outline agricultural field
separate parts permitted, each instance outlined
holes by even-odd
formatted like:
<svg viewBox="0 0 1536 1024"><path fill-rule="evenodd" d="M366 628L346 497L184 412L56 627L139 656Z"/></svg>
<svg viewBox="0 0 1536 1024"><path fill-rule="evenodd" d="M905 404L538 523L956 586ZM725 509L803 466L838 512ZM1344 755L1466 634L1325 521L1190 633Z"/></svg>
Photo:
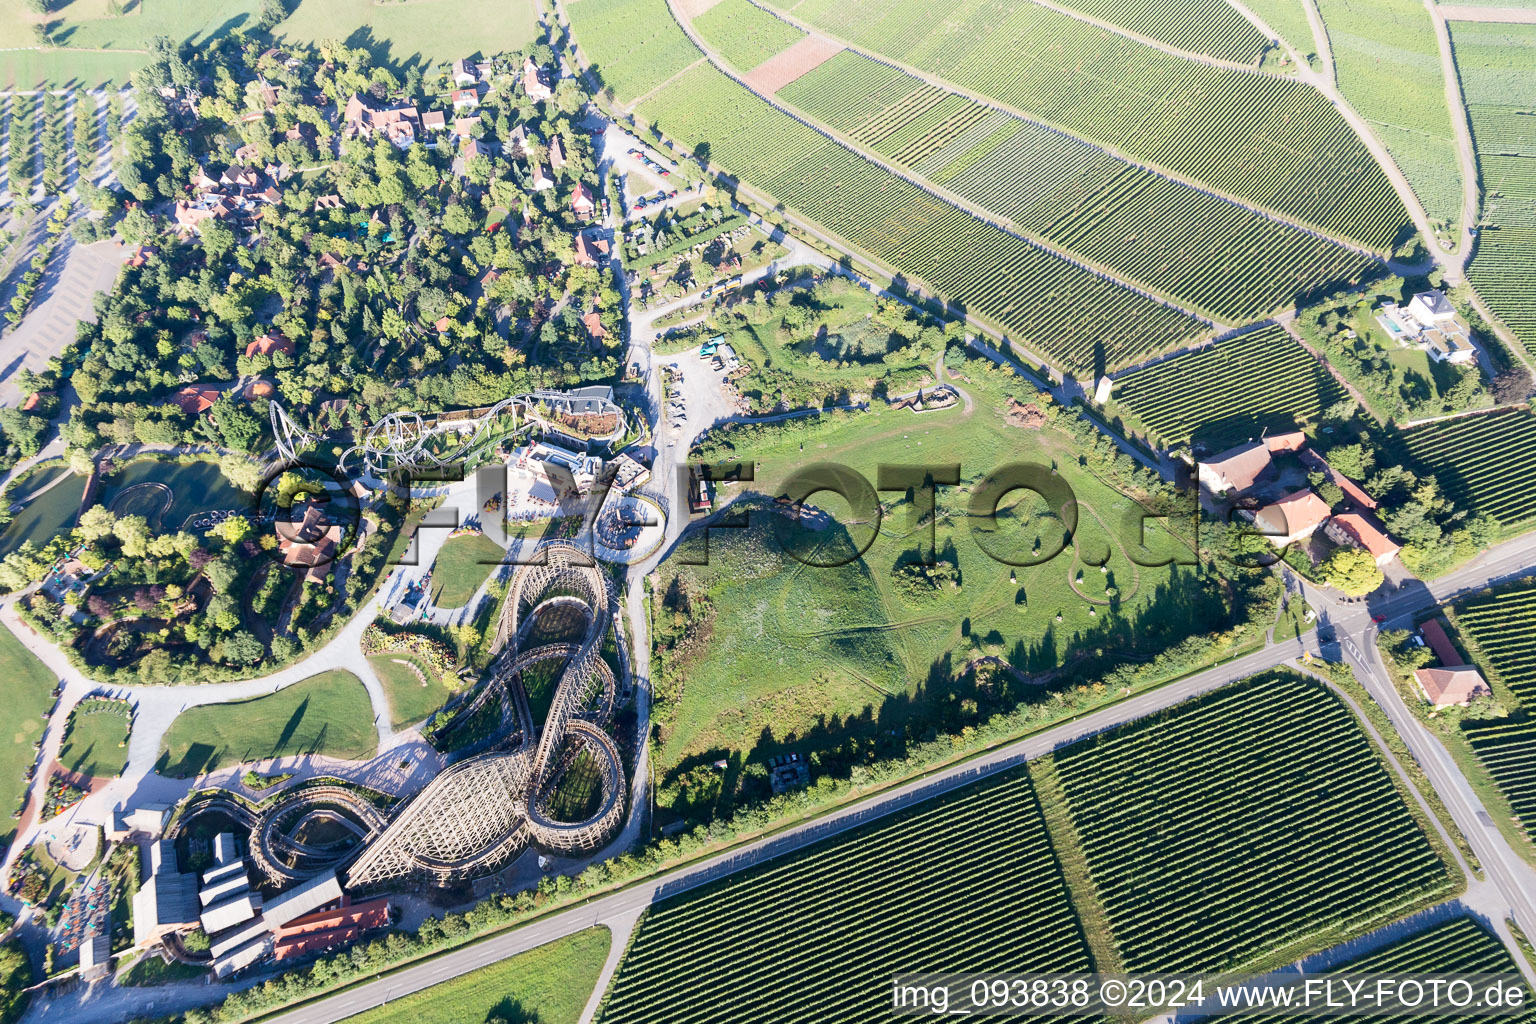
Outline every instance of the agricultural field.
<svg viewBox="0 0 1536 1024"><path fill-rule="evenodd" d="M58 757L58 765L79 775L104 778L118 776L126 765L130 718L129 708L120 702L88 698L77 705L70 716Z"/></svg>
<svg viewBox="0 0 1536 1024"><path fill-rule="evenodd" d="M1536 96L1536 25L1452 22L1451 33L1477 157L1483 193L1479 230L1468 271L1469 279L1498 317L1516 334L1528 349L1536 348L1536 291L1530 284L1536 276L1536 118L1531 111L1530 97Z"/></svg>
<svg viewBox="0 0 1536 1024"><path fill-rule="evenodd" d="M1430 424L1405 432L1402 436L1410 456L1437 479L1442 492L1470 513L1486 513L1506 526L1525 523L1536 517L1536 416L1522 408L1472 416Z"/></svg>
<svg viewBox="0 0 1536 1024"><path fill-rule="evenodd" d="M0 52L0 83L30 88L35 84L94 86L107 80L126 85L132 71L141 66L153 38L159 34L194 45L235 32L255 33L262 6L260 0L133 0L124 4L125 14L111 15L106 0L75 0L55 7L55 50ZM412 0L383 4L368 0L300 0L270 34L275 41L308 44L334 39L370 50L377 61L399 71L416 62L434 63L472 54L489 54L526 47L538 31L533 0L515 0L510 4L481 0ZM37 19L20 0L0 0L0 38L26 38L30 45L31 25Z"/></svg>
<svg viewBox="0 0 1536 1024"><path fill-rule="evenodd" d="M241 701L196 706L178 716L164 735L156 771L178 777L189 777L237 764L266 759L312 753L352 760L367 759L376 751L378 738L369 697L360 680L349 672L334 669L262 697Z"/></svg>
<svg viewBox="0 0 1536 1024"><path fill-rule="evenodd" d="M1315 422L1324 410L1350 396L1319 362L1278 325L1270 325L1194 353L1167 360L1116 380L1111 398L1113 411L1124 413L1133 428L1144 428L1167 445L1200 444L1213 453L1257 436L1265 430L1282 431Z"/></svg>
<svg viewBox="0 0 1536 1024"><path fill-rule="evenodd" d="M1130 164L1054 130L926 84L903 72L852 51L844 51L779 91L780 97L817 119L956 194L987 209L1019 229L1231 326L1253 321L1323 291L1359 281L1373 263L1362 254L1205 192ZM1232 254L1244 253L1237 273Z"/></svg>
<svg viewBox="0 0 1536 1024"><path fill-rule="evenodd" d="M42 734L46 723L42 715L54 704L53 689L59 681L21 642L10 629L0 626L0 673L5 680L4 701L10 726L0 738L0 850L8 847L15 834L15 825L10 813L19 808L28 784L25 778L26 770L38 757L32 745Z"/></svg>
<svg viewBox="0 0 1536 1024"><path fill-rule="evenodd" d="M1295 951L1325 946L1450 894L1453 881L1386 764L1344 702L1321 682L1282 671L1252 679L1066 748L1052 756L1091 879L1126 971L1211 971L1272 962Z"/></svg>
<svg viewBox="0 0 1536 1024"><path fill-rule="evenodd" d="M862 158L760 100L709 64L686 72L640 104L636 114L690 151L706 153L710 160L906 276L928 284L940 294L1009 332L1020 344L1085 376L1101 363L1109 367L1125 365L1191 341L1205 333L1202 323L1172 308L1109 281L980 220Z"/></svg>
<svg viewBox="0 0 1536 1024"><path fill-rule="evenodd" d="M740 71L748 71L804 37L806 33L745 0L721 0L704 13L693 20L693 27L704 41Z"/></svg>
<svg viewBox="0 0 1536 1024"><path fill-rule="evenodd" d="M712 1024L740 1024L768 1020L883 1020L890 1016L890 978L911 969L943 971L1088 971L1093 967L1027 773L1017 768L731 877L715 885L655 904L642 919L597 1019L602 1024L660 1024L699 1020L702 1006Z"/></svg>
<svg viewBox="0 0 1536 1024"><path fill-rule="evenodd" d="M1338 966L1332 971L1364 974L1375 973L1403 976L1444 973L1517 975L1521 972L1500 938L1487 931L1471 917L1463 916L1437 924ZM1274 1020L1274 1016L1258 1014L1232 1014L1215 1018L1225 1024L1257 1024ZM1446 1024L1476 1024L1487 1019L1484 1015L1474 1012L1463 1014L1441 1014L1434 1018ZM1380 1015L1383 1024L1410 1024L1424 1017ZM1528 1009L1508 1019L1529 1024L1531 1014Z"/></svg>
<svg viewBox="0 0 1536 1024"><path fill-rule="evenodd" d="M702 558L697 531L659 571L653 597L657 804L689 818L724 785L728 799L752 786L751 763L792 750L844 769L852 751L898 756L929 734L953 734L1020 705L1055 707L1059 690L1205 636L1234 628L1241 615L1223 580L1208 566L1140 566L1131 561L1133 486L1110 474L1109 462L1058 425L1023 426L1009 400L1037 403L1037 393L1009 370L991 371L985 359L957 360L952 349L945 362L975 405L921 414L887 408L729 431L697 453L703 460L754 459L755 481L722 486L719 500L753 508L749 530L711 530L706 565L681 564L682 557ZM932 548L943 571L929 574L911 564L929 536L911 523L911 499L891 492L878 536L860 558L837 568L812 568L786 554L777 514L764 508L789 474L812 460L850 466L874 482L879 464L960 464L960 486L940 488ZM968 493L986 473L1020 459L1056 468L1078 500L1074 543L1041 564L1013 567L993 559L976 539ZM1061 538L1062 520L1032 501L1009 507L998 543L1025 558ZM1190 556L1180 519L1148 531L1148 561ZM812 539L828 554L860 539L835 525ZM818 495L813 501L842 523L852 519L842 498ZM1048 403L1035 407L1046 418L1071 416ZM723 779L712 763L723 758L733 764Z"/></svg>
<svg viewBox="0 0 1536 1024"><path fill-rule="evenodd" d="M1354 108L1366 119L1404 172L1431 220L1446 225L1446 236L1453 239L1461 220L1462 190L1454 136L1445 100L1445 85L1438 44L1429 14L1418 0L1317 0L1333 53L1338 87Z"/></svg>
<svg viewBox="0 0 1536 1024"><path fill-rule="evenodd" d="M1178 3L1171 0L1135 0L1131 4L1119 0L1065 0L1063 6L1186 51L1227 60L1257 64L1269 41L1230 5L1216 0L1194 0L1188 3Z"/></svg>
<svg viewBox="0 0 1536 1024"><path fill-rule="evenodd" d="M1536 705L1536 587L1528 583L1467 599L1455 608L1455 622L1460 634L1475 645L1472 655L1494 681L1503 686L1521 703Z"/></svg>
<svg viewBox="0 0 1536 1024"><path fill-rule="evenodd" d="M594 927L505 959L475 971L346 1018L346 1024L478 1024L482 1021L500 1020L510 1024L577 1024L610 948L610 933L606 927Z"/></svg>
<svg viewBox="0 0 1536 1024"><path fill-rule="evenodd" d="M1304 61L1316 53L1316 43L1304 6L1305 0L1246 0L1244 5L1264 22L1298 53Z"/></svg>
<svg viewBox="0 0 1536 1024"><path fill-rule="evenodd" d="M969 0L958 7L917 0L805 0L793 8L795 16L833 35L994 99L1017 112L1150 165L1165 168L1219 192L1295 218L1330 235L1383 253L1405 243L1414 235L1406 213L1386 177L1359 140L1320 92L1286 77L1239 72L1177 57L1036 4L1002 5Z"/></svg>
<svg viewBox="0 0 1536 1024"><path fill-rule="evenodd" d="M703 57L674 20L664 0L571 0L565 7L582 54L591 63L600 85L621 103L631 103Z"/></svg>
<svg viewBox="0 0 1536 1024"><path fill-rule="evenodd" d="M1461 727L1465 738L1479 762L1509 802L1524 831L1529 835L1536 835L1536 722L1527 715L1502 719L1464 721Z"/></svg>

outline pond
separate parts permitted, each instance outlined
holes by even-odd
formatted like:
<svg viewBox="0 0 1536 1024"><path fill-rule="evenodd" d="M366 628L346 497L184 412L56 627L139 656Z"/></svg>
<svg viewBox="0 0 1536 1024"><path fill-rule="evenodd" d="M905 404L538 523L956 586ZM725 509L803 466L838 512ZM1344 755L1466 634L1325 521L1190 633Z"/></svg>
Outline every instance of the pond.
<svg viewBox="0 0 1536 1024"><path fill-rule="evenodd" d="M181 464L152 460L139 460L126 465L105 479L97 500L119 515L142 515L148 520L151 530L179 530L191 516L208 511L231 509L246 511L252 508L252 497L230 484L215 463L203 461Z"/></svg>
<svg viewBox="0 0 1536 1024"><path fill-rule="evenodd" d="M40 548L55 535L73 527L84 492L85 479L63 470L50 470L31 475L17 490L24 494L33 493L56 480L56 484L30 500L16 515L13 521L0 535L0 557L12 553L28 539Z"/></svg>

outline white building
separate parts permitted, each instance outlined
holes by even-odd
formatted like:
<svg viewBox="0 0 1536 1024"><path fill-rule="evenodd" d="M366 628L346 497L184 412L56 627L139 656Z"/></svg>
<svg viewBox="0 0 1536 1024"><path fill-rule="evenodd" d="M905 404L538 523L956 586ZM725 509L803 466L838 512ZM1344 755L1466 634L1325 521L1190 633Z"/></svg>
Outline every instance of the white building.
<svg viewBox="0 0 1536 1024"><path fill-rule="evenodd" d="M1376 320L1391 338L1403 345L1421 348L1434 360L1460 365L1473 363L1477 357L1470 330L1443 293L1437 290L1429 290L1415 295L1405 308L1388 301L1380 310Z"/></svg>

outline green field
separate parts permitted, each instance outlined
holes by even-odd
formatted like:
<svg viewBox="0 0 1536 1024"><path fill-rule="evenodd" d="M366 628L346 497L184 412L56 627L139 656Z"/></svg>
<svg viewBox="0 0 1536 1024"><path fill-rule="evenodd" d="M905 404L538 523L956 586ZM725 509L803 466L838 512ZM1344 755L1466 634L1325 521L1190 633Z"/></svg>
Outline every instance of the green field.
<svg viewBox="0 0 1536 1024"><path fill-rule="evenodd" d="M683 74L639 105L637 114L689 151L697 152L860 249L1006 330L1022 345L1085 376L1100 363L1119 367L1203 336L1205 325L1173 308L1122 287L973 216L881 168L762 101L709 64Z"/></svg>
<svg viewBox="0 0 1536 1024"><path fill-rule="evenodd" d="M1498 937L1487 931L1471 917L1460 917L1432 925L1417 933L1396 941L1374 952L1354 958L1334 968L1332 972L1404 976L1434 973L1519 975L1520 970L1508 949ZM1478 1024L1487 1020L1486 1014L1470 1012L1462 1014L1440 1013L1432 1019L1448 1024ZM1256 1024L1275 1020L1273 1016L1257 1014L1234 1014L1215 1018L1226 1024ZM1376 1018L1387 1024L1411 1024L1429 1019L1423 1016L1377 1014ZM1505 1018L1510 1021L1529 1024L1533 1015L1528 1007Z"/></svg>
<svg viewBox="0 0 1536 1024"><path fill-rule="evenodd" d="M511 1024L576 1024L598 978L610 947L610 933L606 927L595 927L555 941L373 1009L345 1018L345 1024L477 1024L495 1019Z"/></svg>
<svg viewBox="0 0 1536 1024"><path fill-rule="evenodd" d="M113 777L121 773L127 761L127 743L130 721L128 708L119 704L112 704L88 698L76 706L70 717L58 758L61 767L81 775L99 777Z"/></svg>
<svg viewBox="0 0 1536 1024"><path fill-rule="evenodd" d="M350 760L371 758L378 746L368 694L355 674L334 669L289 686L276 693L244 701L194 707L178 716L164 736L156 771L185 778L224 767L264 759L314 753Z"/></svg>
<svg viewBox="0 0 1536 1024"><path fill-rule="evenodd" d="M735 874L718 884L654 905L642 920L599 1014L600 1024L668 1024L707 1019L712 1024L755 1024L762 1021L870 1021L891 1019L891 977L907 971L1087 971L1093 967L1027 773L1017 768L774 861Z"/></svg>
<svg viewBox="0 0 1536 1024"><path fill-rule="evenodd" d="M1126 412L1134 425L1143 427L1168 445L1204 444L1212 453L1259 436L1264 431L1284 431L1315 422L1323 410L1349 398L1345 390L1317 360L1279 326L1267 326L1200 351L1171 359L1116 380L1112 396L1112 408Z"/></svg>
<svg viewBox="0 0 1536 1024"><path fill-rule="evenodd" d="M533 41L538 28L533 0L496 3L491 0L406 0L387 4L368 0L300 0L270 35L277 42L315 45L331 39L370 50L376 61L401 69L413 64L434 63L463 56L521 49ZM132 71L144 63L144 53L157 34L194 45L237 31L255 34L262 4L257 0L136 0L122 16L110 16L104 0L69 0L54 9L56 50L0 52L0 83L29 88L46 80L51 86L92 85L107 81L126 84ZM36 20L20 0L0 0L0 39L24 39L31 46L31 24Z"/></svg>
<svg viewBox="0 0 1536 1024"><path fill-rule="evenodd" d="M693 26L703 40L739 70L748 71L807 34L746 0L721 0L693 21Z"/></svg>
<svg viewBox="0 0 1536 1024"><path fill-rule="evenodd" d="M1047 701L1050 682L1084 677L1124 658L1145 660L1191 635L1223 628L1230 615L1220 578L1203 566L1144 567L1131 563L1123 521L1135 503L1082 462L1092 456L1062 430L1010 427L1005 418L1010 394L1034 400L1035 392L1010 372L974 369L991 364L973 359L961 384L976 404L917 416L902 410L870 411L780 431L734 432L733 448L713 444L701 457L756 460L754 484L724 486L720 497L764 506L790 472L815 461L848 465L873 482L879 464L961 464L961 486L939 488L936 556L955 567L962 586L916 581L904 570L928 535L911 523L912 503L898 491L881 496L889 505L877 541L855 562L838 568L812 568L793 559L775 534L779 514L758 508L750 530L712 530L707 565L680 565L681 557L702 557L696 536L659 570L653 614L658 686L656 766L665 804L692 807L697 773L721 757L753 762L788 749L844 760L856 736L882 750L934 732L953 733L1021 702ZM1038 565L1014 568L991 558L977 541L968 507L977 481L995 469L1019 460L1057 468L1079 502L1075 546ZM1039 502L1006 507L998 545L1030 559L1036 541L1052 545L1063 533L1058 514L1025 521ZM1153 528L1148 541L1159 556L1190 555L1175 535ZM987 657L1009 666L982 683L966 670L973 660ZM844 529L807 534L827 554L849 542ZM847 522L847 504L833 495L816 495L811 502Z"/></svg>
<svg viewBox="0 0 1536 1024"><path fill-rule="evenodd" d="M1315 39L1305 12L1304 0L1247 0L1244 5L1284 39L1297 53L1304 60L1316 51Z"/></svg>
<svg viewBox="0 0 1536 1024"><path fill-rule="evenodd" d="M1010 106L1021 113L1149 165L1166 168L1224 193L1296 218L1327 233L1383 252L1412 237L1406 213L1384 173L1336 110L1315 89L1285 77L1244 73L1173 56L1036 4L1013 5L967 0L957 5L933 4L923 0L804 0L793 7L795 17L843 39ZM792 0L773 0L787 8Z"/></svg>
<svg viewBox="0 0 1536 1024"><path fill-rule="evenodd" d="M1518 409L1463 417L1419 427L1403 434L1404 442L1413 459L1436 478L1443 493L1469 512L1489 514L1504 525L1522 524L1536 516L1536 414Z"/></svg>
<svg viewBox="0 0 1536 1024"><path fill-rule="evenodd" d="M24 778L26 768L35 761L37 754L32 745L42 734L45 724L42 716L54 703L52 691L59 681L17 638L8 628L0 626L0 675L6 680L0 686L8 724L0 744L0 849L8 847L15 834L15 826L9 812L18 809L28 785Z"/></svg>
<svg viewBox="0 0 1536 1024"><path fill-rule="evenodd" d="M583 55L603 89L622 103L632 102L704 56L679 28L663 0L572 0L565 7Z"/></svg>
<svg viewBox="0 0 1536 1024"><path fill-rule="evenodd" d="M433 565L430 597L438 607L451 609L464 607L496 567L506 559L506 551L481 533L476 533L451 537L444 544Z"/></svg>
<svg viewBox="0 0 1536 1024"><path fill-rule="evenodd" d="M1211 971L1269 962L1304 950L1324 947L1450 894L1453 882L1383 759L1344 702L1320 682L1287 672L1249 680L1074 745L1053 755L1054 767L1068 801L1072 824L1121 959L1128 971Z"/></svg>
<svg viewBox="0 0 1536 1024"><path fill-rule="evenodd" d="M1536 291L1530 284L1536 273L1536 121L1529 98L1536 95L1536 25L1453 22L1451 26L1453 44L1476 151L1483 193L1479 232L1467 274L1483 299L1529 349L1536 348Z"/></svg>
<svg viewBox="0 0 1536 1024"><path fill-rule="evenodd" d="M393 653L370 656L369 661L384 687L390 707L392 728L399 729L422 721L444 704L453 691L432 671L419 660L406 653ZM398 662L407 659L419 668L427 681L426 686L410 667Z"/></svg>
<svg viewBox="0 0 1536 1024"><path fill-rule="evenodd" d="M910 75L847 49L779 90L778 96L821 121L1019 228L1154 292L1229 324L1246 323L1362 276L1371 262L1362 254L1122 160L1048 128L929 85Z"/></svg>
<svg viewBox="0 0 1536 1024"><path fill-rule="evenodd" d="M1445 100L1445 85L1436 38L1428 12L1418 0L1317 0L1332 49L1339 88L1355 109L1368 120L1410 182L1430 218L1455 228L1461 220L1462 192L1453 131Z"/></svg>
<svg viewBox="0 0 1536 1024"><path fill-rule="evenodd" d="M1165 42L1177 48L1232 61L1256 63L1267 44L1266 38L1230 5L1212 0L1193 0L1186 2L1166 0L1066 0L1062 5L1144 36Z"/></svg>

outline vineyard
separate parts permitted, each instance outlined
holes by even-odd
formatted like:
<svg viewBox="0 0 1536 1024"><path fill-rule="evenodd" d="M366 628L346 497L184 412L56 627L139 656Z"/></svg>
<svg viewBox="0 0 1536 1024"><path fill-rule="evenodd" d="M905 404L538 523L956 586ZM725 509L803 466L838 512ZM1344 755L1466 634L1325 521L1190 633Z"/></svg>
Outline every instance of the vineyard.
<svg viewBox="0 0 1536 1024"><path fill-rule="evenodd" d="M1307 18L1303 0L1247 0L1245 6L1264 21L1272 30L1280 35L1298 54L1304 62L1308 55L1316 52L1316 44L1312 30Z"/></svg>
<svg viewBox="0 0 1536 1024"><path fill-rule="evenodd" d="M1530 713L1536 705L1536 587L1527 582L1467 599L1455 607L1455 627L1471 649L1472 657L1489 677L1524 706L1510 718L1487 720L1463 720L1461 728L1477 758L1507 798L1527 833L1536 834L1536 720Z"/></svg>
<svg viewBox="0 0 1536 1024"><path fill-rule="evenodd" d="M794 16L836 36L995 99L1027 115L1145 163L1160 167L1377 251L1389 250L1412 236L1407 214L1386 176L1336 110L1314 88L1284 77L1230 70L1176 57L1036 4L967 3L958 8L916 0L804 0L794 6Z"/></svg>
<svg viewBox="0 0 1536 1024"><path fill-rule="evenodd" d="M710 65L702 65L677 78L640 104L636 114L688 150L707 153L710 160L848 242L1004 329L1021 344L1077 373L1092 373L1099 357L1110 367L1127 365L1197 339L1206 330L1199 321L1035 246L977 218L877 166L766 103Z"/></svg>
<svg viewBox="0 0 1536 1024"><path fill-rule="evenodd" d="M1504 944L1470 917L1459 917L1438 924L1336 967L1333 972L1357 974L1379 973L1402 977L1443 973L1518 975L1519 970ZM1234 1014L1217 1018L1224 1024L1274 1024L1275 1016L1262 1014ZM1462 1014L1441 1014L1433 1017L1442 1024L1476 1024L1487 1019L1475 1011ZM1383 1024L1411 1024L1429 1019L1422 1016L1380 1014L1375 1018ZM1528 1010L1508 1018L1512 1023L1529 1024L1532 1015Z"/></svg>
<svg viewBox="0 0 1536 1024"><path fill-rule="evenodd" d="M745 0L722 0L693 20L693 27L706 42L739 70L747 71L804 37L806 33Z"/></svg>
<svg viewBox="0 0 1536 1024"><path fill-rule="evenodd" d="M1251 322L1344 281L1358 281L1372 263L1359 253L1205 192L1130 164L1054 130L948 92L852 51L844 51L779 91L781 98L835 129L1033 235L1230 325ZM1234 267L1233 252L1245 255Z"/></svg>
<svg viewBox="0 0 1536 1024"><path fill-rule="evenodd" d="M1317 0L1333 51L1339 88L1386 146L1408 180L1430 218L1454 226L1460 222L1462 188L1436 36L1428 13L1420 0Z"/></svg>
<svg viewBox="0 0 1536 1024"><path fill-rule="evenodd" d="M1492 594L1472 597L1456 608L1456 625L1461 634L1476 644L1478 660L1488 672L1526 706L1536 705L1536 586L1523 585Z"/></svg>
<svg viewBox="0 0 1536 1024"><path fill-rule="evenodd" d="M1522 826L1528 834L1536 834L1536 721L1526 716L1512 718L1462 722L1463 733L1479 761L1508 800Z"/></svg>
<svg viewBox="0 0 1536 1024"><path fill-rule="evenodd" d="M1536 416L1524 410L1510 410L1435 423L1406 432L1403 436L1408 451L1426 472L1434 474L1442 491L1461 508L1489 515L1506 525L1523 522L1536 515Z"/></svg>
<svg viewBox="0 0 1536 1024"><path fill-rule="evenodd" d="M1446 894L1452 888L1444 865L1406 804L1391 774L1345 704L1321 683L1287 673L1266 675L1098 736L1053 755L1094 886L1127 971L1200 971L1236 967L1284 947L1327 944Z"/></svg>
<svg viewBox="0 0 1536 1024"><path fill-rule="evenodd" d="M620 102L629 102L651 90L702 56L672 18L664 0L572 0L565 6L583 52L603 87L611 90Z"/></svg>
<svg viewBox="0 0 1536 1024"><path fill-rule="evenodd" d="M1199 443L1214 452L1258 436L1264 431L1285 431L1316 420L1324 409L1349 398L1346 391L1317 360L1279 326L1267 326L1194 353L1171 359L1116 380L1112 399L1144 427L1169 446Z"/></svg>
<svg viewBox="0 0 1536 1024"><path fill-rule="evenodd" d="M1270 42L1231 6L1218 0L1192 0L1186 3L1163 0L1066 0L1062 5L1144 36L1156 39L1183 50L1238 62L1256 63Z"/></svg>
<svg viewBox="0 0 1536 1024"><path fill-rule="evenodd" d="M1085 971L1093 968L1027 774L1015 769L784 858L737 874L709 888L657 903L641 922L597 1019L604 1024L745 1024L767 1020L882 1021L890 1018L890 978L906 970L963 971Z"/></svg>
<svg viewBox="0 0 1536 1024"><path fill-rule="evenodd" d="M1457 65L1461 77L1483 190L1482 223L1467 274L1481 296L1527 347L1536 347L1536 291L1530 284L1536 277L1536 116L1528 99L1536 94L1536 25L1454 23L1451 27Z"/></svg>

